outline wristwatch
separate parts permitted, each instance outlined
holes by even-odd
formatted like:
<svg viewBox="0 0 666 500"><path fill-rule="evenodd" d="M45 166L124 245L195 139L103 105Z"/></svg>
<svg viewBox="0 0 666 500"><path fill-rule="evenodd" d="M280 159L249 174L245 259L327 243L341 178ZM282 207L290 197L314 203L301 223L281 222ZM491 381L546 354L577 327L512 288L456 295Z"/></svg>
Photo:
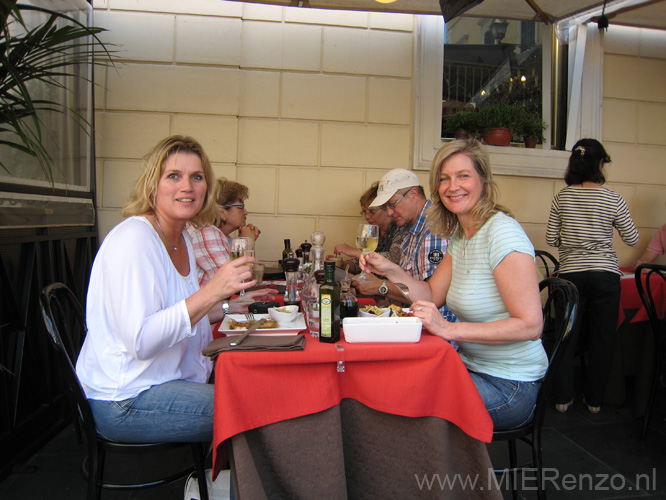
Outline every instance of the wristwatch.
<svg viewBox="0 0 666 500"><path fill-rule="evenodd" d="M382 296L386 296L387 295L389 291L387 283L388 283L387 279L384 279L379 287L379 292Z"/></svg>
<svg viewBox="0 0 666 500"><path fill-rule="evenodd" d="M230 308L229 301L227 300L223 300L221 304L222 309L225 315L225 316L229 314Z"/></svg>

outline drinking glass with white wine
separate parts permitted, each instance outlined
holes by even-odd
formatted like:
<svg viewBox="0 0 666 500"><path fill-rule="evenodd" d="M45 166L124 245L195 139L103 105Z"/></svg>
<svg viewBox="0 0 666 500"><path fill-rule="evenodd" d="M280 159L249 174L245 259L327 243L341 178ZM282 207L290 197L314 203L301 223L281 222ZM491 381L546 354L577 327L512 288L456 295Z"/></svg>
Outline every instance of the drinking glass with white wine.
<svg viewBox="0 0 666 500"><path fill-rule="evenodd" d="M254 244L254 240L249 237L236 237L231 240L230 259L234 260L243 256L248 256L255 257ZM253 302L253 300L246 297L245 290L241 290L238 298L232 300L232 302L239 303L248 304ZM252 268L254 264L247 264Z"/></svg>
<svg viewBox="0 0 666 500"><path fill-rule="evenodd" d="M356 246L361 252L366 255L374 251L378 247L379 233L379 226L367 224L360 224L357 231ZM365 271L362 271L360 275L356 279L356 281L372 281L365 275Z"/></svg>

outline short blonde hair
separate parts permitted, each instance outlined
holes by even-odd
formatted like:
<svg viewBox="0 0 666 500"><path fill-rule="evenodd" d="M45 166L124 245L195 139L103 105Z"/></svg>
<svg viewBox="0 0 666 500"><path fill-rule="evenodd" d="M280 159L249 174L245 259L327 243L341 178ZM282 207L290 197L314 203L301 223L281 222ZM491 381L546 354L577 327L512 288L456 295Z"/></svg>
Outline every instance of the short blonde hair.
<svg viewBox="0 0 666 500"><path fill-rule="evenodd" d="M185 136L175 135L164 139L157 144L143 160L143 171L132 193L128 202L122 209L122 216L127 217L137 215L152 215L155 211L155 196L158 184L164 170L165 163L171 155L186 152L196 154L201 160L207 187L207 191L201 211L188 222L198 228L213 224L217 215L217 209L213 192L215 187L213 170L209 159L200 143L193 138Z"/></svg>
<svg viewBox="0 0 666 500"><path fill-rule="evenodd" d="M444 162L456 154L463 154L471 159L477 172L480 176L483 185L481 197L472 210L472 215L477 222L477 227L481 227L492 215L498 212L502 212L512 216L509 210L498 204L499 192L497 185L493 179L487 151L483 145L477 140L472 138L467 140L456 140L448 143L440 149L433 160L430 173L429 185L432 204L427 213L427 220L431 231L435 234L439 234L448 238L457 233L462 235L462 228L459 223L457 216L448 210L444 205L438 193L440 181L441 168Z"/></svg>

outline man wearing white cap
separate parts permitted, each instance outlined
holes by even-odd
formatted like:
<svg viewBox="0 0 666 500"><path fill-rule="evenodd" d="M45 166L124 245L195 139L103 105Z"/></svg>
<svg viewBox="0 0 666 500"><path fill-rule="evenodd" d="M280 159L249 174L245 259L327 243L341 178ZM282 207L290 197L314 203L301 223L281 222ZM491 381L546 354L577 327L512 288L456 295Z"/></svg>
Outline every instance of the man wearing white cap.
<svg viewBox="0 0 666 500"><path fill-rule="evenodd" d="M403 239L400 266L415 279L426 280L431 276L443 258L448 246L448 240L432 234L426 225L425 211L432 204L426 197L415 172L399 168L390 171L382 177L378 187L377 195L370 207L383 207L398 226L410 228ZM384 280L379 284L372 282L364 286L358 282L354 282L362 294L377 295L377 285L379 294L404 303L404 296L395 285ZM443 315L450 321L457 321L455 317L445 304L441 309ZM365 287L374 287L367 291Z"/></svg>

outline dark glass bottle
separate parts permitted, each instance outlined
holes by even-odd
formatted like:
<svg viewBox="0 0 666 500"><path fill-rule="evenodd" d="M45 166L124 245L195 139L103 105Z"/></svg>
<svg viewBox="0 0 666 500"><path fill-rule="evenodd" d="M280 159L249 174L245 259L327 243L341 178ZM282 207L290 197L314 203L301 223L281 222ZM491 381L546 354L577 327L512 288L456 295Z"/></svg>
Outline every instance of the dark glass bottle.
<svg viewBox="0 0 666 500"><path fill-rule="evenodd" d="M340 297L340 315L341 321L346 317L358 317L359 305L357 300L351 289L351 281L347 279L343 279L340 284L341 288Z"/></svg>
<svg viewBox="0 0 666 500"><path fill-rule="evenodd" d="M338 283L334 281L335 265L333 261L324 262L325 280L319 289L320 328L319 337L319 342L334 343L340 341L340 288Z"/></svg>
<svg viewBox="0 0 666 500"><path fill-rule="evenodd" d="M284 244L285 248L282 252L282 258L283 262L286 259L290 258L295 257L294 251L291 248L290 239L284 239Z"/></svg>

